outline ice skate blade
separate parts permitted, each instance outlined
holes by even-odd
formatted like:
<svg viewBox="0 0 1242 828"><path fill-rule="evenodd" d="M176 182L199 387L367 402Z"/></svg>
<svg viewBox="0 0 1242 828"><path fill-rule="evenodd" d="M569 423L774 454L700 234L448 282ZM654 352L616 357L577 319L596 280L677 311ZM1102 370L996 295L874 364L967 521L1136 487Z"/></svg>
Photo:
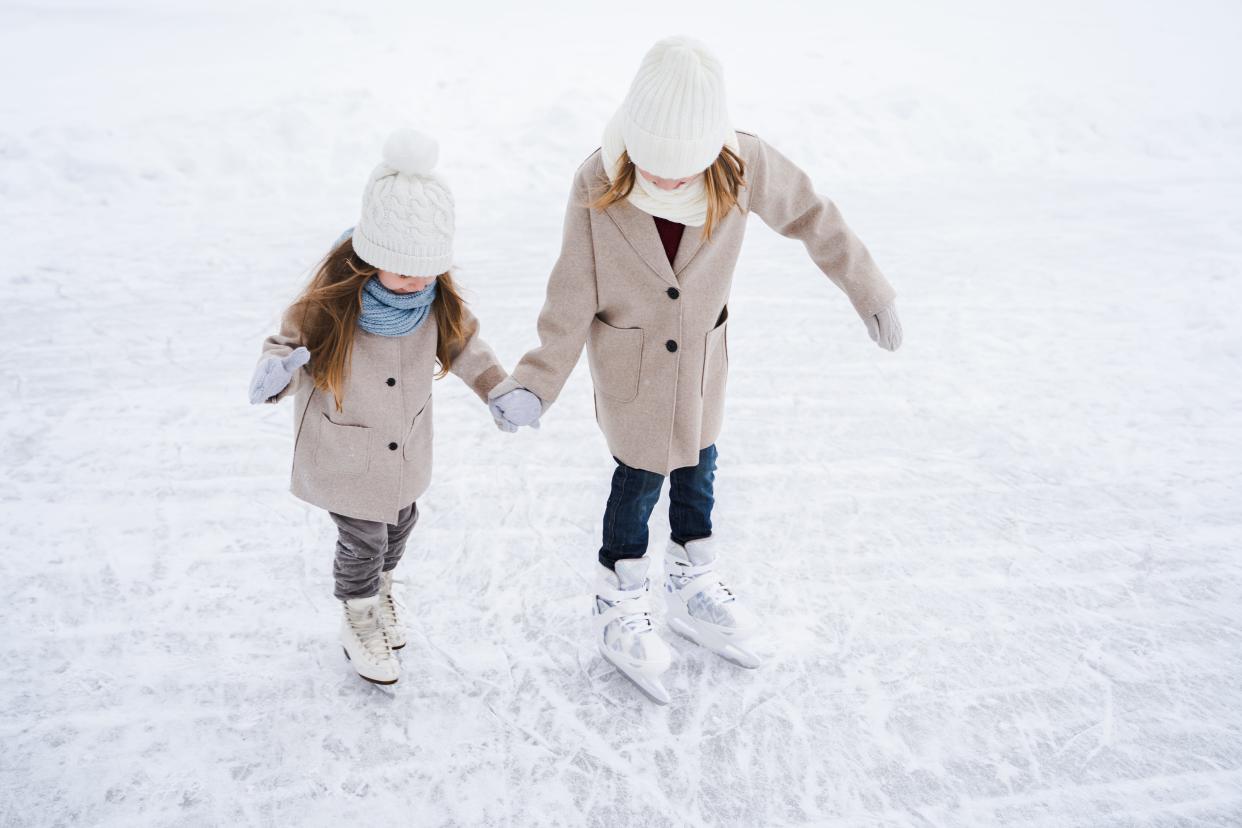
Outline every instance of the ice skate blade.
<svg viewBox="0 0 1242 828"><path fill-rule="evenodd" d="M671 617L668 624L674 632L686 639L713 652L728 661L746 669L756 669L761 666L762 660L757 654L734 643L719 640L718 636L708 635L701 635L679 617Z"/></svg>
<svg viewBox="0 0 1242 828"><path fill-rule="evenodd" d="M355 670L356 674L361 678L366 681L373 684L383 686L389 686L398 683L399 678L390 680L381 680L368 677ZM348 661L352 661L348 651L343 648L343 651Z"/></svg>
<svg viewBox="0 0 1242 828"><path fill-rule="evenodd" d="M631 682L653 702L660 705L668 705L672 699L661 681L657 678L652 678L633 673L613 659L606 649L601 647L599 650L603 658L610 664L623 676Z"/></svg>

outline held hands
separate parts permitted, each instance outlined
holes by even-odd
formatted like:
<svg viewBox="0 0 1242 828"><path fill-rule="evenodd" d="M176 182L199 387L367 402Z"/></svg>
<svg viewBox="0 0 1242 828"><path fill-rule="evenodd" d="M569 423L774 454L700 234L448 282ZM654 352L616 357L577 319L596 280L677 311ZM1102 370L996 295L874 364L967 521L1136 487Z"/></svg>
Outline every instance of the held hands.
<svg viewBox="0 0 1242 828"><path fill-rule="evenodd" d="M864 320L871 339L884 349L890 351L896 351L902 343L903 335L902 327L895 308L895 304L892 304Z"/></svg>
<svg viewBox="0 0 1242 828"><path fill-rule="evenodd" d="M310 361L310 351L304 347L299 347L283 358L273 356L261 361L257 366L250 385L249 398L251 404L260 404L278 394L288 386L296 372Z"/></svg>
<svg viewBox="0 0 1242 828"><path fill-rule="evenodd" d="M539 418L542 412L542 403L539 397L525 388L518 387L489 399L488 405L497 427L506 433L514 433L522 426L530 426L539 429Z"/></svg>

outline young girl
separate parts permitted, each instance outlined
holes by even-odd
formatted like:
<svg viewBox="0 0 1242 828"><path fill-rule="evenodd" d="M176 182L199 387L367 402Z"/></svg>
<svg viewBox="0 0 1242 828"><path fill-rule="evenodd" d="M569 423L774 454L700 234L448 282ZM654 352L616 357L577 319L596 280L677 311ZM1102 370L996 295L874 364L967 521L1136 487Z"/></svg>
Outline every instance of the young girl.
<svg viewBox="0 0 1242 828"><path fill-rule="evenodd" d="M759 623L717 572L722 545L712 533L713 484L728 362L726 333L731 282L749 213L754 212L778 233L802 240L815 264L846 293L878 345L894 351L902 341L892 289L831 201L817 194L805 173L761 139L730 128L720 65L702 44L679 37L658 42L646 55L622 107L605 130L602 147L585 160L576 174L565 224L562 253L550 277L538 325L540 343L491 394L493 411L510 427L534 418L522 411L523 394L534 393L546 408L556 399L585 346L588 352L598 421L617 464L605 510L594 606L596 640L602 654L657 702L670 698L659 677L670 664L670 650L652 628L648 607L648 521L667 475L670 479L670 540L666 549L663 586L671 629L743 666L757 668L760 659L744 645Z"/></svg>
<svg viewBox="0 0 1242 828"><path fill-rule="evenodd" d="M335 596L344 603L340 638L346 655L361 678L379 684L394 684L400 676L395 651L406 643L401 604L394 598L392 575L419 514L415 502L429 485L432 459L432 380L452 371L482 399L506 375L493 352L479 336L479 324L458 294L450 274L455 207L448 187L431 172L438 155L434 140L408 129L393 133L384 147L384 161L374 169L365 187L360 223L333 246L303 293L284 314L280 333L267 339L250 388L251 403L274 402L295 394L292 492L301 499L327 510L339 529L334 568Z"/></svg>

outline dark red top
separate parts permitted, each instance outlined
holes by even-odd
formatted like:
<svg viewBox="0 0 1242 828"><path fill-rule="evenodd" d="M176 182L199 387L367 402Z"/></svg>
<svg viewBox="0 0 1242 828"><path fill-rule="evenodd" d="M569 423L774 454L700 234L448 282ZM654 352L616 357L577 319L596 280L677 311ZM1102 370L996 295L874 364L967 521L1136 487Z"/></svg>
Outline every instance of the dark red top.
<svg viewBox="0 0 1242 828"><path fill-rule="evenodd" d="M653 217L656 225L657 230L671 266L674 261L686 225L677 223L658 217Z"/></svg>

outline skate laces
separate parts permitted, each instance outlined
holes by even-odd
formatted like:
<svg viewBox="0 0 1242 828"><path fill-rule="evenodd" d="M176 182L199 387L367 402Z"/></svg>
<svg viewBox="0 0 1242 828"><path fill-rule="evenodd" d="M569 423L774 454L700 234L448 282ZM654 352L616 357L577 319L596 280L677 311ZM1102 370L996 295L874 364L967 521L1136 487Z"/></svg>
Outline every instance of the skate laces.
<svg viewBox="0 0 1242 828"><path fill-rule="evenodd" d="M401 622L401 618L404 612L405 607L403 603L396 598L394 590L386 593L381 593L381 598L379 607L380 611L380 619L383 625L388 626L398 626Z"/></svg>
<svg viewBox="0 0 1242 828"><path fill-rule="evenodd" d="M703 591L706 597L719 604L726 604L734 601L735 597L729 588L721 581L717 580L709 587Z"/></svg>
<svg viewBox="0 0 1242 828"><path fill-rule="evenodd" d="M669 573L680 589L690 582L694 577L714 572L714 564L696 565L688 565L676 561L677 570ZM718 604L732 603L736 599L731 590L717 577L707 586L703 588L700 594L706 599Z"/></svg>
<svg viewBox="0 0 1242 828"><path fill-rule="evenodd" d="M346 610L351 628L369 654L378 658L386 658L391 656L391 650L384 627L380 622L379 614L373 610L360 612L356 612L347 608Z"/></svg>
<svg viewBox="0 0 1242 828"><path fill-rule="evenodd" d="M653 629L646 585L632 595L597 596L609 605L621 608L624 612L611 623L618 625L624 631L637 634Z"/></svg>
<svg viewBox="0 0 1242 828"><path fill-rule="evenodd" d="M627 613L619 618L615 623L620 624L625 631L636 634L640 634L653 628L649 611L645 606L642 609Z"/></svg>

